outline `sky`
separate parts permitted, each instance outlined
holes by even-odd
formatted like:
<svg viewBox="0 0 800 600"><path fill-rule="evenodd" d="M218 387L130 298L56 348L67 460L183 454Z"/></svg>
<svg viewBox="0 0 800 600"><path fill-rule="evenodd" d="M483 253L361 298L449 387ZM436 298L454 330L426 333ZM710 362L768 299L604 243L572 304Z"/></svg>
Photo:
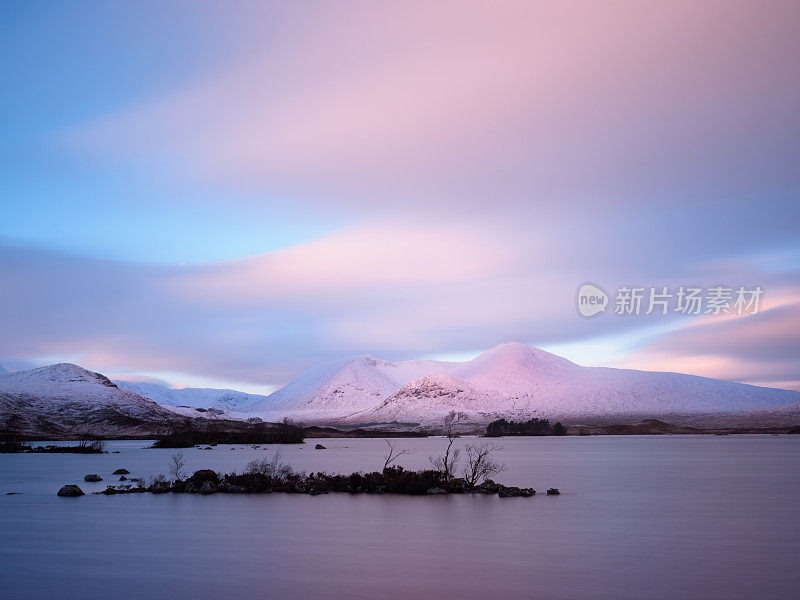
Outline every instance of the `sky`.
<svg viewBox="0 0 800 600"><path fill-rule="evenodd" d="M159 380L169 385L226 387L264 394L318 362L360 353L393 360L416 358L465 359L507 340L533 344L584 364L678 372L800 390L800 61L800 5L789 2L490 2L73 2L9 1L0 6L0 127L0 364L14 370L67 360L116 378ZM681 286L763 288L758 314L614 314L615 292L621 286L676 290ZM601 315L584 319L576 309L577 289L588 281L609 292L611 306Z"/></svg>

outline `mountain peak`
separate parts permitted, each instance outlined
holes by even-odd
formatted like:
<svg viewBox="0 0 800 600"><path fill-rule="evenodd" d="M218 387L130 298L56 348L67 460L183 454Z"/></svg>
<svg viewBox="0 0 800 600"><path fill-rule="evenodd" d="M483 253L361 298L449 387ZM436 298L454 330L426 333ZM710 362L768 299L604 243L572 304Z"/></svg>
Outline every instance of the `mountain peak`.
<svg viewBox="0 0 800 600"><path fill-rule="evenodd" d="M94 383L113 388L118 387L102 374L90 371L77 365L70 363L59 363L17 372L9 376L19 380L33 380L64 383L82 382L89 383Z"/></svg>
<svg viewBox="0 0 800 600"><path fill-rule="evenodd" d="M486 351L467 363L485 362L490 361L494 363L502 362L512 364L526 362L530 364L537 363L543 367L558 368L568 368L577 366L576 364L562 357L520 342L507 342L498 345Z"/></svg>

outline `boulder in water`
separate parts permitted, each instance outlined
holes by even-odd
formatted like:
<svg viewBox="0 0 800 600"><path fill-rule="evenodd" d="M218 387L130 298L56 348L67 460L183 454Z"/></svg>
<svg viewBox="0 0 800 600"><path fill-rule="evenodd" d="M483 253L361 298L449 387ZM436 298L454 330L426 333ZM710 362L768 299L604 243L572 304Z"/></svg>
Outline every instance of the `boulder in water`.
<svg viewBox="0 0 800 600"><path fill-rule="evenodd" d="M62 487L57 493L58 496L67 497L75 497L85 495L83 491L76 485L72 484L67 484Z"/></svg>
<svg viewBox="0 0 800 600"><path fill-rule="evenodd" d="M115 475L126 475L131 473L127 470L128 469L123 468L121 468L116 470L112 473Z"/></svg>
<svg viewBox="0 0 800 600"><path fill-rule="evenodd" d="M498 494L500 498L513 497L519 497L523 495L522 491L519 487L513 486L503 486L499 486Z"/></svg>
<svg viewBox="0 0 800 600"><path fill-rule="evenodd" d="M95 474L88 474L84 476L84 481L89 482L98 482L104 480L99 475Z"/></svg>

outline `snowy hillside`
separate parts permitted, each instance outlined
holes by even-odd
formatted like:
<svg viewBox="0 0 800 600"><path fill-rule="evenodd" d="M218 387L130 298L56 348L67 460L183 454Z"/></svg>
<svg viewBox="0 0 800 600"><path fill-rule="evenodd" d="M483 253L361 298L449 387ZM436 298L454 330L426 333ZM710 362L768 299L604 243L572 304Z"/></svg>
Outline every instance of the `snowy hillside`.
<svg viewBox="0 0 800 600"><path fill-rule="evenodd" d="M250 405L266 400L266 396L224 389L204 388L189 388L175 389L154 383L116 380L114 381L121 389L126 389L149 399L161 405L173 407L187 406L207 409L217 407L228 411L246 411Z"/></svg>
<svg viewBox="0 0 800 600"><path fill-rule="evenodd" d="M325 363L308 370L290 384L249 409L253 412L263 411L268 421L287 416L311 422L436 422L451 409L466 412L474 422L485 422L501 417L519 419L537 416L561 420L657 417L702 414L718 414L770 409L800 401L800 392L760 387L681 374L579 366L563 358L520 343L505 343L463 363L427 361L387 362L366 355Z"/></svg>
<svg viewBox="0 0 800 600"><path fill-rule="evenodd" d="M10 372L1 365L0 366L0 375L4 375L9 373Z"/></svg>
<svg viewBox="0 0 800 600"><path fill-rule="evenodd" d="M101 435L135 435L152 432L160 426L174 425L184 420L147 399L130 391L121 389L103 375L89 371L73 364L62 363L0 376L0 428L15 432L78 435L83 433Z"/></svg>
<svg viewBox="0 0 800 600"><path fill-rule="evenodd" d="M458 364L433 361L420 361L391 362L373 358L367 354L323 363L307 370L291 383L270 395L265 400L250 407L250 412L275 411L301 417L319 414L343 416L375 407L409 381L433 372L446 372Z"/></svg>

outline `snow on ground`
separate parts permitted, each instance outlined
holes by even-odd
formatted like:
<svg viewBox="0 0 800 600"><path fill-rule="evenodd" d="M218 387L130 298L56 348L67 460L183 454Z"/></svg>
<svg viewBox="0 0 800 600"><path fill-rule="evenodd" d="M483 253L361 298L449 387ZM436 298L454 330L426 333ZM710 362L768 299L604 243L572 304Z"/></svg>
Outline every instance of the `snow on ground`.
<svg viewBox="0 0 800 600"><path fill-rule="evenodd" d="M681 374L580 366L556 355L519 343L505 343L463 363L428 361L388 362L368 356L359 356L326 363L311 368L291 383L250 408L254 414L262 414L266 421L286 416L310 422L320 421L360 423L397 421L429 423L437 421L451 409L466 412L474 421L485 422L499 417L516 418L544 417L553 418L636 416L648 417L674 415L725 413L768 409L800 401L800 392L760 387Z"/></svg>
<svg viewBox="0 0 800 600"><path fill-rule="evenodd" d="M772 419L794 415L796 411L781 411L779 407L800 403L800 392L760 387L681 374L580 366L563 358L523 344L504 343L467 362L446 362L419 360L391 362L364 355L327 362L308 369L290 384L266 397L228 390L202 389L172 389L152 383L119 382L115 384L102 375L65 363L0 376L0 412L22 415L21 400L30 414L62 416L112 407L123 414L138 418L165 419L178 417L231 418L245 419L252 416L275 422L287 417L310 423L436 423L450 410L464 411L475 424L503 417L517 420L536 417L567 421L619 418L623 422L633 419L726 415L758 411Z"/></svg>
<svg viewBox="0 0 800 600"><path fill-rule="evenodd" d="M161 405L175 407L187 406L207 409L217 407L221 408L226 411L238 411L245 409L254 404L265 400L266 396L225 389L203 388L188 388L174 389L156 383L115 380L116 384L121 388L132 391Z"/></svg>

